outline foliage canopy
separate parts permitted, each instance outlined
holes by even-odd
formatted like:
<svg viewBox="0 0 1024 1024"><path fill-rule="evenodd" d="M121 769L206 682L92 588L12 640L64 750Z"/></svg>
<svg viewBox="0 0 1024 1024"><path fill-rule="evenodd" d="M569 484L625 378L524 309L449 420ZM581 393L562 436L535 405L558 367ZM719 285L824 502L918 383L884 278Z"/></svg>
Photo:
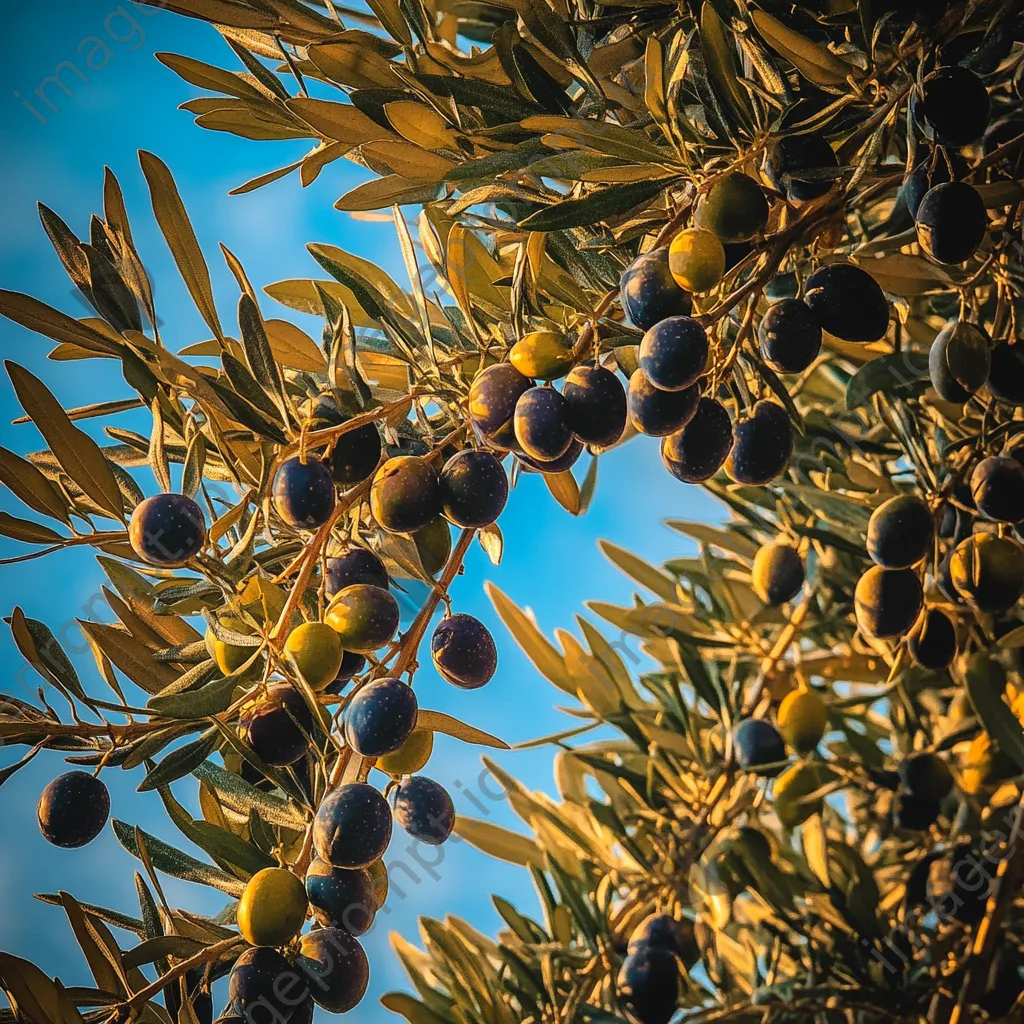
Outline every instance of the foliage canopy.
<svg viewBox="0 0 1024 1024"><path fill-rule="evenodd" d="M6 744L66 750L75 765L144 769L178 830L210 856L204 863L115 818L116 837L141 862L139 918L57 894L94 973L95 989L67 989L5 953L0 972L15 1013L28 1021L197 1020L210 1009L194 995L240 957L233 902L213 921L164 904L159 872L242 896L252 876L279 863L303 875L317 847L314 813L338 786L376 779L369 741L343 710L380 677L413 676L425 634L474 539L500 560L502 535L488 514L473 523L411 485L394 504L384 469L341 479L325 516L279 482L283 465L302 478L368 426L427 483L462 449L492 448L516 476L538 470L568 513L586 512L605 445L591 442L586 475L572 471L584 425L556 437L570 389L541 389L545 420L503 416L479 383L496 364L544 380L602 367L629 382L629 426L614 435L660 434L667 471L702 484L730 510L724 526L672 522L698 552L656 568L609 544L604 553L642 589L630 607L591 604L592 615L641 640L655 667L636 678L590 618L552 644L505 595L489 589L499 615L541 673L574 702L575 727L536 742L552 745L560 801L530 791L493 764L527 833L460 816L454 829L474 846L532 871L544 917L535 921L495 896L506 929L493 941L458 920L422 921L423 950L394 939L418 996L393 993L383 1003L413 1023L665 1020L679 1006L688 1021L946 1021L1017 1019L1024 980L1021 823L1024 735L1017 717L1024 628L1014 611L1024 589L1024 474L1018 457L1024 369L1020 353L1024 31L1014 0L939 3L707 0L703 3L369 0L371 13L289 0L152 0L217 26L244 70L226 70L167 53L160 60L207 95L184 103L202 127L263 141L312 139L306 157L237 187L244 193L297 171L304 186L344 157L375 175L336 203L354 216L389 210L411 281L408 292L371 263L324 243L309 246L326 279L281 281L264 289L273 301L325 320L320 344L285 320L267 317L236 256L222 251L239 285L237 331L220 320L207 265L166 165L141 155L156 218L213 339L168 352L116 179L109 175L87 242L44 207L42 222L66 269L98 314L78 321L23 295L0 293L0 313L55 340L53 359L115 358L137 397L64 412L40 379L8 363L17 397L48 446L26 459L0 451L0 479L50 526L3 514L0 532L43 553L84 544L97 548L118 625L82 624L113 699L89 694L49 629L15 608L9 619L18 647L75 714L4 697L0 734ZM199 497L210 524L187 557L153 562L134 524L144 496L129 470L150 465L163 491ZM330 560L354 549L373 551L422 603L398 640L375 632L388 607L330 594ZM325 621L370 663L330 693L285 643L299 621ZM304 760L275 764L258 755L254 702L300 728ZM152 411L149 437L108 424L102 448L75 424L135 408ZM416 728L496 748L504 743L450 717L419 708ZM654 912L677 920L664 956L634 931ZM170 788L197 778L204 820L192 820ZM668 962L651 1005L631 970ZM299 703L265 705L271 680L286 680ZM642 322L657 298L686 323ZM140 944L122 951L108 925L136 934ZM414 233L401 208L419 207Z"/></svg>

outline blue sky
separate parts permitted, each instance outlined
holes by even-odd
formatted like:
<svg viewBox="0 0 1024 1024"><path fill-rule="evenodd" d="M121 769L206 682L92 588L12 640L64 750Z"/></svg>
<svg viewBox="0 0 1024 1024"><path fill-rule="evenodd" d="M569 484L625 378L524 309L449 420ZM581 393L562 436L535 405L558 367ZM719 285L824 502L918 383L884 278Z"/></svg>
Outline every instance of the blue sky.
<svg viewBox="0 0 1024 1024"><path fill-rule="evenodd" d="M314 186L303 191L294 177L242 197L227 197L229 188L300 156L305 144L257 143L200 130L177 104L197 94L152 56L167 50L234 67L232 53L213 29L163 12L105 0L79 0L77 4L19 5L7 18L10 47L0 72L0 215L0 287L28 292L76 316L87 315L40 227L35 206L39 200L59 213L80 236L87 233L89 214L100 209L103 165L110 165L122 183L138 247L149 269L167 344L176 349L208 337L152 218L136 150L152 150L171 166L210 264L223 319L230 321L238 290L216 248L220 240L239 256L256 288L287 277L320 275L304 243L326 241L373 260L406 284L392 225L356 221L332 209L333 200L363 179L364 171L344 162L331 163ZM676 483L661 467L654 440L640 439L602 458L597 496L587 517L575 520L559 509L536 476L520 481L501 520L506 555L496 568L477 547L453 590L455 610L476 614L493 628L499 647L499 671L487 688L458 692L424 668L416 680L421 706L442 710L515 743L562 728L570 722L553 707L563 697L536 672L503 630L482 590L484 580L491 579L521 605L531 607L544 631L570 627L588 597L628 604L633 588L597 551L596 538L605 537L655 562L688 550L685 540L660 524L664 518L717 519L719 509L701 490ZM81 900L137 912L132 874L137 866L108 831L83 851L62 851L46 845L35 827L35 804L42 786L63 769L59 754L46 752L0 789L3 828L0 850L0 948L31 959L68 984L88 984L88 973L61 912L32 900L32 892L68 890ZM458 915L489 934L499 925L487 894L498 892L532 911L535 904L526 872L490 860L464 844L449 844L437 872L382 914L365 943L372 967L369 997L349 1017L356 1022L382 1020L376 997L406 983L387 946L387 932L395 929L415 939L417 915ZM54 629L79 617L111 618L96 595L103 576L91 555L82 550L0 569L3 615L16 604ZM109 362L61 364L46 360L51 343L3 319L0 323L0 352L42 377L66 407L128 395L128 388ZM140 773L105 772L116 816L188 849L166 820L156 796L135 793ZM478 791L479 751L440 737L427 772L451 790L458 810L480 816L455 785ZM34 427L10 425L20 412L6 376L0 382L0 444L24 454L42 446ZM528 785L553 792L550 750L503 754L497 760ZM4 629L0 638L0 689L26 698L37 684ZM172 903L197 912L215 913L223 903L218 892L169 880L166 891ZM88 652L74 658L85 683L97 694L102 687ZM317 337L320 327L264 299L265 314L292 319ZM45 105L34 92L66 60L62 79L73 96L48 85ZM506 806L485 800L492 821L518 826ZM195 781L175 784L176 797L195 808ZM6 491L0 505L18 515L27 514ZM81 635L70 628L70 645L82 651ZM124 416L117 422L145 430L145 424ZM0 541L0 554L11 554L18 546ZM154 481L140 474L140 484L151 494ZM21 755L0 751L0 765Z"/></svg>

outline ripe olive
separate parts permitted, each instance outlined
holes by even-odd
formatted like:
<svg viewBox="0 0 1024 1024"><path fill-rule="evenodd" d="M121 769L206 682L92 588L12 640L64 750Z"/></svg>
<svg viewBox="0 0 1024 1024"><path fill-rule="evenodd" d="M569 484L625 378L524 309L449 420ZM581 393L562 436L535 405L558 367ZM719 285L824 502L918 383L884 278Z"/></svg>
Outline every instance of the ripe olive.
<svg viewBox="0 0 1024 1024"><path fill-rule="evenodd" d="M787 760L783 738L775 727L765 719L748 718L738 723L733 732L733 742L736 759L741 769L768 776L775 776L780 770L780 765Z"/></svg>
<svg viewBox="0 0 1024 1024"><path fill-rule="evenodd" d="M763 545L756 554L752 570L752 584L754 591L761 600L770 605L779 606L795 598L800 592L804 582L804 562L797 549L790 544L782 541Z"/></svg>
<svg viewBox="0 0 1024 1024"><path fill-rule="evenodd" d="M798 373L809 367L819 353L822 341L822 328L817 318L808 305L800 299L791 298L779 300L770 306L762 319L758 329L759 350L766 363L775 371L781 373Z"/></svg>
<svg viewBox="0 0 1024 1024"><path fill-rule="evenodd" d="M361 687L351 698L344 711L344 734L347 745L361 755L374 758L397 750L408 738L415 727L418 715L418 702L412 687L396 678L384 676Z"/></svg>
<svg viewBox="0 0 1024 1024"><path fill-rule="evenodd" d="M517 402L514 418L514 428L516 440L523 452L532 458L544 461L550 461L559 458L567 452L574 438L570 422L570 410L567 402L561 393L551 387L534 387L525 392Z"/></svg>
<svg viewBox="0 0 1024 1024"><path fill-rule="evenodd" d="M915 98L914 113L926 134L935 141L959 148L970 144L981 138L988 124L990 112L990 99L984 83L973 71L955 65L937 69L925 77Z"/></svg>
<svg viewBox="0 0 1024 1024"><path fill-rule="evenodd" d="M567 375L562 392L569 408L569 424L578 440L596 447L607 447L616 443L621 437L626 425L627 415L627 401L625 389L618 375L603 366L578 366Z"/></svg>
<svg viewBox="0 0 1024 1024"><path fill-rule="evenodd" d="M647 946L627 955L618 974L617 983L619 995L631 1018L643 1024L667 1024L675 1012L679 995L680 981L679 970L674 951L654 946Z"/></svg>
<svg viewBox="0 0 1024 1024"><path fill-rule="evenodd" d="M308 906L305 889L301 880L289 870L279 867L262 869L250 878L239 901L236 912L239 930L248 943L254 946L278 947L286 945L301 929L306 917Z"/></svg>
<svg viewBox="0 0 1024 1024"><path fill-rule="evenodd" d="M228 980L228 997L231 1011L247 1022L275 1021L279 1024L299 1024L301 1011L305 1003L302 980L287 959L275 949L268 947L246 948L235 962Z"/></svg>
<svg viewBox="0 0 1024 1024"><path fill-rule="evenodd" d="M620 299L626 319L632 326L645 331L666 318L678 315L688 315L692 309L692 301L688 293L676 283L669 266L669 248L663 247L637 257L622 273L620 279Z"/></svg>
<svg viewBox="0 0 1024 1024"><path fill-rule="evenodd" d="M344 486L360 483L372 474L378 465L383 448L379 431L374 423L369 423L340 435L334 442L329 459L331 473L335 483Z"/></svg>
<svg viewBox="0 0 1024 1024"><path fill-rule="evenodd" d="M447 791L437 783L423 776L412 776L399 784L395 792L395 819L413 838L430 845L441 845L448 839L454 829L456 817L453 804Z"/></svg>
<svg viewBox="0 0 1024 1024"><path fill-rule="evenodd" d="M687 316L677 316L661 321L645 333L639 348L639 366L650 383L660 390L673 392L685 390L695 383L705 371L709 350L707 335L699 321Z"/></svg>
<svg viewBox="0 0 1024 1024"><path fill-rule="evenodd" d="M950 321L938 335L929 350L929 374L932 385L943 400L960 404L965 402L983 385L990 375L990 344L987 334L976 325L962 321Z"/></svg>
<svg viewBox="0 0 1024 1024"><path fill-rule="evenodd" d="M335 507L335 486L329 467L316 456L307 456L304 462L298 455L283 462L275 475L272 491L273 505L279 516L286 525L298 529L316 529L328 521Z"/></svg>
<svg viewBox="0 0 1024 1024"><path fill-rule="evenodd" d="M494 455L486 451L465 450L458 453L445 463L439 476L441 502L443 515L452 523L462 528L479 528L495 523L506 505L509 491L508 480L505 470Z"/></svg>
<svg viewBox="0 0 1024 1024"><path fill-rule="evenodd" d="M1024 406L1024 342L999 342L992 348L990 356L991 365L987 383L988 389L997 400L1013 406Z"/></svg>
<svg viewBox="0 0 1024 1024"><path fill-rule="evenodd" d="M202 549L207 537L204 514L198 504L190 498L180 494L166 493L147 498L134 509L129 526L129 539L133 549L142 561L161 568L176 568L184 565Z"/></svg>
<svg viewBox="0 0 1024 1024"><path fill-rule="evenodd" d="M645 948L663 949L682 956L693 944L693 926L687 919L678 920L667 914L651 914L638 924L630 934L627 946L627 954L633 954Z"/></svg>
<svg viewBox="0 0 1024 1024"><path fill-rule="evenodd" d="M369 584L385 590L389 590L389 577L382 561L375 553L363 548L353 548L340 555L329 557L326 564L327 577L325 591L329 600L346 587L355 584Z"/></svg>
<svg viewBox="0 0 1024 1024"><path fill-rule="evenodd" d="M431 654L434 665L440 675L447 681L463 689L475 689L483 686L492 678L497 666L497 651L492 635L483 623L474 617L462 612L447 617L438 624L431 639Z"/></svg>
<svg viewBox="0 0 1024 1024"><path fill-rule="evenodd" d="M305 700L290 684L279 682L268 685L262 694L257 693L241 710L239 718L239 731L242 739L264 763L274 766L290 766L307 752L314 719Z"/></svg>
<svg viewBox="0 0 1024 1024"><path fill-rule="evenodd" d="M913 626L921 610L923 598L922 586L916 572L910 569L885 569L875 564L860 577L855 590L855 612L858 626L863 633L874 638L884 638L901 636Z"/></svg>
<svg viewBox="0 0 1024 1024"><path fill-rule="evenodd" d="M901 762L898 770L901 786L915 797L937 801L941 801L952 791L953 785L952 774L945 760L939 754L928 752L910 754Z"/></svg>
<svg viewBox="0 0 1024 1024"><path fill-rule="evenodd" d="M876 564L887 569L903 569L915 564L932 551L934 536L934 522L932 514L924 500L915 494L902 494L889 499L875 509L869 520L867 530L867 551Z"/></svg>
<svg viewBox="0 0 1024 1024"><path fill-rule="evenodd" d="M664 391L654 386L648 379L642 369L638 367L630 377L627 393L627 406L629 419L634 428L641 433L651 436L663 437L680 430L695 416L700 400L700 389L696 386L680 391Z"/></svg>
<svg viewBox="0 0 1024 1024"><path fill-rule="evenodd" d="M937 185L962 178L968 171L967 163L955 152L942 148L937 148L923 158L908 176L901 187L901 194L907 210L912 218L916 219L921 202L926 194Z"/></svg>
<svg viewBox="0 0 1024 1024"><path fill-rule="evenodd" d="M806 282L805 301L814 313L823 329L838 339L853 342L875 342L886 336L889 320L889 308L882 289L871 275L861 267L848 263L837 263L824 266L809 277Z"/></svg>
<svg viewBox="0 0 1024 1024"><path fill-rule="evenodd" d="M548 474L557 474L569 469L574 465L584 450L584 443L575 437L565 454L553 460L541 460L533 458L522 452L518 452L514 455L517 461L537 472Z"/></svg>
<svg viewBox="0 0 1024 1024"><path fill-rule="evenodd" d="M485 368L477 374L472 383L469 395L469 413L471 421L484 440L494 447L507 450L517 447L514 431L514 414L519 397L533 386L533 381L522 374L509 363L499 363Z"/></svg>
<svg viewBox="0 0 1024 1024"><path fill-rule="evenodd" d="M701 398L683 428L665 438L661 444L661 455L663 463L674 477L684 482L695 483L710 479L725 463L733 444L732 424L727 411L719 402L710 398Z"/></svg>
<svg viewBox="0 0 1024 1024"><path fill-rule="evenodd" d="M305 876L305 894L316 921L323 927L337 927L354 936L359 936L368 931L373 922L377 907L373 881L367 868L345 869L335 867L314 856Z"/></svg>
<svg viewBox="0 0 1024 1024"><path fill-rule="evenodd" d="M973 470L970 483L972 496L978 510L985 518L1001 523L1019 523L1024 521L1024 465L1013 456L994 456L982 460Z"/></svg>
<svg viewBox="0 0 1024 1024"><path fill-rule="evenodd" d="M737 420L733 427L733 443L725 464L725 471L731 479L738 483L764 485L779 476L788 465L794 446L793 426L785 408L774 401L762 400L757 402L749 415Z"/></svg>
<svg viewBox="0 0 1024 1024"><path fill-rule="evenodd" d="M952 583L957 593L983 612L1003 613L1016 604L1024 590L1024 550L1016 541L989 533L978 533L963 540L952 552L949 570Z"/></svg>
<svg viewBox="0 0 1024 1024"><path fill-rule="evenodd" d="M898 792L893 801L893 828L912 831L925 831L938 821L941 811L941 806L939 801L918 797L906 792Z"/></svg>
<svg viewBox="0 0 1024 1024"><path fill-rule="evenodd" d="M399 456L388 460L376 471L370 491L370 507L376 521L383 530L396 533L411 533L423 527L442 511L437 471L427 460L418 456Z"/></svg>
<svg viewBox="0 0 1024 1024"><path fill-rule="evenodd" d="M357 940L346 931L335 927L326 927L313 930L302 938L295 966L305 976L312 999L319 1006L333 1014L345 1013L357 1005L365 994L369 977L369 969L366 955Z"/></svg>
<svg viewBox="0 0 1024 1024"><path fill-rule="evenodd" d="M917 238L922 250L931 258L942 265L955 265L964 263L972 257L984 240L988 227L988 219L983 198L974 187L965 182L955 181L934 186L922 199L916 217Z"/></svg>
<svg viewBox="0 0 1024 1024"><path fill-rule="evenodd" d="M390 810L384 797L373 787L365 783L352 783L339 786L329 792L319 806L313 824L313 843L317 856L335 867L351 869L366 867L382 856L391 838L392 822Z"/></svg>
<svg viewBox="0 0 1024 1024"><path fill-rule="evenodd" d="M363 672L367 661L364 656L355 652L344 651L341 666L335 679L323 692L330 694L340 694L347 684L356 676Z"/></svg>
<svg viewBox="0 0 1024 1024"><path fill-rule="evenodd" d="M929 608L921 619L908 638L908 649L915 662L924 669L940 670L950 666L957 652L957 640L955 624L945 612L936 608Z"/></svg>
<svg viewBox="0 0 1024 1024"><path fill-rule="evenodd" d="M838 175L832 172L840 166L832 145L817 131L804 134L785 136L777 140L768 150L765 166L765 171L774 188L786 195L791 201L805 202L820 197L829 191Z"/></svg>
<svg viewBox="0 0 1024 1024"><path fill-rule="evenodd" d="M50 844L67 849L79 848L89 843L102 832L110 813L110 800L107 788L99 778L80 770L74 770L56 777L44 789L37 804L37 820L41 834Z"/></svg>

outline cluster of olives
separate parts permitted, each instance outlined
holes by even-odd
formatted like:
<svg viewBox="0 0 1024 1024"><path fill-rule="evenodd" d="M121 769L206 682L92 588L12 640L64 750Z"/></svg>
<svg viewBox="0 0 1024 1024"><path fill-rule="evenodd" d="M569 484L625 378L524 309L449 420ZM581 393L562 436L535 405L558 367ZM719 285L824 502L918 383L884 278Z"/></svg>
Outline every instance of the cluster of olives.
<svg viewBox="0 0 1024 1024"><path fill-rule="evenodd" d="M941 669L950 665L958 650L955 621L941 608L928 608L922 616L924 597L920 566L936 549L936 544L950 548L936 566L935 581L942 594L952 603L968 606L977 613L1001 615L1014 606L1024 593L1024 547L1005 530L1024 521L1024 466L1014 453L1016 445L1012 441L1005 454L982 459L972 470L969 491L959 488L942 507L938 532L932 510L922 497L906 493L887 500L874 511L868 525L868 552L875 564L859 579L855 595L857 622L863 633L874 638L907 637L907 647L917 663L926 669Z"/></svg>
<svg viewBox="0 0 1024 1024"><path fill-rule="evenodd" d="M954 265L965 263L976 253L988 232L988 219L984 202L979 192L969 183L960 179L966 169L956 151L981 140L989 126L990 98L982 79L968 68L955 65L938 68L924 78L912 101L913 114L924 135L935 147L917 167L904 187L904 198L908 211L915 221L918 244L926 255L939 264Z"/></svg>
<svg viewBox="0 0 1024 1024"><path fill-rule="evenodd" d="M313 823L312 837L315 854L302 880L288 868L267 868L251 877L235 912L240 932L251 946L236 961L229 979L230 1010L246 1021L255 1007L270 1008L284 1020L306 1020L308 1002L334 1013L345 1013L359 1003L366 990L369 974L368 961L357 938L370 929L387 896L388 878L382 859L392 834L392 811L383 795L368 783L351 783L334 788L321 803ZM345 738L357 748L395 752L413 732L417 709L411 688L395 679L381 679L364 688L346 716ZM417 839L435 845L445 842L454 827L455 813L449 795L433 781L415 775L399 784L394 793L394 817ZM306 935L299 935L310 913L315 925ZM292 964L281 949L294 953ZM286 978L295 978L293 985L281 984ZM382 722L394 725L389 735ZM298 987L298 999L288 997Z"/></svg>
<svg viewBox="0 0 1024 1024"><path fill-rule="evenodd" d="M762 718L747 718L737 724L732 735L733 752L737 765L743 770L769 778L774 778L773 805L780 820L788 827L794 827L821 808L820 802L805 800L824 785L821 762L806 759L814 753L826 731L828 722L827 705L816 691L801 689L788 693L778 708L776 724ZM787 748L797 754L801 759L791 764Z"/></svg>
<svg viewBox="0 0 1024 1024"><path fill-rule="evenodd" d="M572 366L572 350L564 336L552 331L538 331L526 335L510 350L509 361L488 366L476 375L470 390L468 408L471 421L486 444L499 451L510 451L526 469L553 475L572 468L587 444L601 449L618 442L626 425L626 396L620 380L612 371L600 366ZM565 377L562 392L553 387L551 382ZM546 381L540 387L535 380Z"/></svg>
<svg viewBox="0 0 1024 1024"><path fill-rule="evenodd" d="M417 841L439 846L455 827L454 804L443 786L418 774L432 754L433 733L419 726L419 705L411 685L382 673L399 627L399 610L384 561L368 548L351 546L326 558L322 583L326 602L321 621L302 621L287 635L280 655L289 678L270 677L266 642L240 617L226 613L206 632L206 646L219 671L250 689L239 709L238 736L265 766L295 769L309 782L313 736L332 727L318 700L312 705L295 681L301 680L314 695L340 695L372 658L375 673L344 698L339 721L344 746L391 777L386 796L367 782L339 785L325 794L310 829L315 855L302 878L288 867L265 869L249 879L237 909L239 931L250 945L230 972L230 1012L247 1021L254 1007L296 1024L310 1020L314 1003L332 1012L344 1012L360 1001L368 981L368 963L357 939L369 929L388 892L383 860L395 820ZM314 531L333 521L338 491L370 479L370 511L379 529L415 539L425 570L433 576L446 564L451 550L450 525L476 529L496 522L508 498L508 480L500 461L488 450L465 450L452 454L438 471L429 459L404 454L382 461L383 448L377 426L370 424L339 435L327 452L309 451L281 462L271 485L271 508L285 528ZM128 533L138 558L164 570L183 566L200 556L208 536L203 511L191 498L162 493L137 506ZM44 792L37 809L41 831L50 842L63 847L79 847L97 837L109 816L109 796L100 779L77 770L55 779ZM496 645L485 625L471 615L449 613L434 629L429 646L437 673L456 687L473 690L486 684L497 670ZM308 410L307 427L318 429L342 423L335 401L327 395ZM242 777L263 789L274 785L246 761L240 763ZM300 936L309 915L315 927ZM374 657L386 648L384 663Z"/></svg>
<svg viewBox="0 0 1024 1024"><path fill-rule="evenodd" d="M687 483L705 482L723 468L731 481L764 486L785 471L795 444L789 413L775 400L761 400L734 422L708 381L711 346L702 321L693 315L693 295L717 287L730 265L751 250L751 240L764 232L771 212L765 190L753 177L734 171L715 181L696 208L693 226L679 232L667 247L642 254L621 274L620 297L627 322L645 332L639 346L637 366L629 380L627 406L630 424L640 433L661 438L662 461L673 476ZM845 341L870 342L883 338L889 325L889 308L882 290L868 272L848 262L824 265L807 279L802 297L783 297L770 304L758 326L758 344L762 360L777 373L793 374L805 371L819 354L824 330ZM764 172L778 190L796 205L827 194L838 171L836 154L825 138L812 134L780 140L769 152Z"/></svg>
<svg viewBox="0 0 1024 1024"><path fill-rule="evenodd" d="M637 926L629 938L625 957L618 978L619 996L633 1018L645 1024L666 1024L675 1012L680 986L679 960L693 944L691 923L663 914L656 914L648 917Z"/></svg>

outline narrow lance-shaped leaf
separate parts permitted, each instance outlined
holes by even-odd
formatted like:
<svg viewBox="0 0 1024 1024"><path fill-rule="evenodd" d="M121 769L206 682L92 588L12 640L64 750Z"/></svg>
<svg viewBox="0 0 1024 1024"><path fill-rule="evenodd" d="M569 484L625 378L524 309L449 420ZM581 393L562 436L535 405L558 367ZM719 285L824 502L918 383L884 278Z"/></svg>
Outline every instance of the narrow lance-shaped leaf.
<svg viewBox="0 0 1024 1024"><path fill-rule="evenodd" d="M148 152L140 152L140 162L149 187L155 215L180 272L201 315L216 337L223 342L224 337L214 301L208 267L170 171L160 159Z"/></svg>
<svg viewBox="0 0 1024 1024"><path fill-rule="evenodd" d="M174 848L143 831L142 834L154 868L174 877L213 887L237 898L243 893L244 883L220 870ZM133 827L114 818L112 825L119 842L133 856L139 855Z"/></svg>
<svg viewBox="0 0 1024 1024"><path fill-rule="evenodd" d="M257 381L272 396L282 413L286 413L288 402L281 370L274 357L259 309L251 296L245 294L240 298L238 318L247 361Z"/></svg>
<svg viewBox="0 0 1024 1024"><path fill-rule="evenodd" d="M9 360L5 364L20 403L40 431L63 470L94 502L117 519L124 520L121 493L109 465L96 442L72 423L58 402L42 382L29 371Z"/></svg>

